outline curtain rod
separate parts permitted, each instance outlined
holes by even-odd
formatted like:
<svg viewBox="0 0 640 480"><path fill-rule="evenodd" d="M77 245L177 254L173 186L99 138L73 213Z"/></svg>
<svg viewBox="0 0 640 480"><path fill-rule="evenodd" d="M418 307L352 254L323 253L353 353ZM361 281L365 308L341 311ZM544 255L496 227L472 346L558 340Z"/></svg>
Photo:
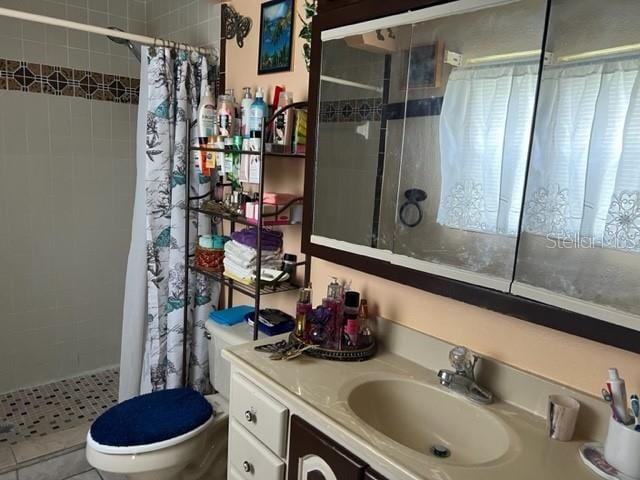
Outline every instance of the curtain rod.
<svg viewBox="0 0 640 480"><path fill-rule="evenodd" d="M322 81L326 81L331 83L363 89L368 90L375 91L379 93L383 93L383 88L347 80L325 75L321 75L320 77Z"/></svg>
<svg viewBox="0 0 640 480"><path fill-rule="evenodd" d="M213 54L213 49L202 47L195 47L190 45L148 36L131 33L77 22L16 10L9 9L0 7L0 16L4 16L17 19L77 30L119 38L150 46L160 46L181 48L192 51L204 54Z"/></svg>
<svg viewBox="0 0 640 480"><path fill-rule="evenodd" d="M559 58L559 62L566 62L584 60L602 56L619 55L640 52L640 44L630 44L614 47L569 55L566 55Z"/></svg>
<svg viewBox="0 0 640 480"><path fill-rule="evenodd" d="M541 50L531 50L529 51L514 52L503 54L499 54L481 57L472 58L467 60L467 64L475 64L497 62L502 61L515 60L539 57L541 53Z"/></svg>

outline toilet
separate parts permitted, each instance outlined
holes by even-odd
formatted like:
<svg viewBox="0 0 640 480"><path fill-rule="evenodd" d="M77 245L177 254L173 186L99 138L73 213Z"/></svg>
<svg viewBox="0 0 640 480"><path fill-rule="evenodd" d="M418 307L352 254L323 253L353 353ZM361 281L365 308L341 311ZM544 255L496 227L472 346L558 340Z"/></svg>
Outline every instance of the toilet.
<svg viewBox="0 0 640 480"><path fill-rule="evenodd" d="M224 348L252 341L252 328L243 322L231 327L217 324L209 320L206 325L209 346L210 378L216 393L205 397L188 389L165 390L139 396L112 407L95 420L87 435L86 456L90 465L99 470L123 475L132 480L198 480L202 479L221 480L226 479L228 421L228 402L230 386L230 366L220 355Z"/></svg>

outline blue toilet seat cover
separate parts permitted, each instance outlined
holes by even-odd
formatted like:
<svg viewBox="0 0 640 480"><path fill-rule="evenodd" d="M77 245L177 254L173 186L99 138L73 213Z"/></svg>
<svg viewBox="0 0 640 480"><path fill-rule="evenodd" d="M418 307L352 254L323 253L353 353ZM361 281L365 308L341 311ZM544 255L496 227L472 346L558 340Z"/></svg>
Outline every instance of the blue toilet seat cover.
<svg viewBox="0 0 640 480"><path fill-rule="evenodd" d="M211 418L213 411L211 404L199 393L187 388L178 388L144 394L116 405L105 412L96 419L91 427L90 434L93 440L102 445L118 447L139 446L168 440L187 433L201 426Z"/></svg>

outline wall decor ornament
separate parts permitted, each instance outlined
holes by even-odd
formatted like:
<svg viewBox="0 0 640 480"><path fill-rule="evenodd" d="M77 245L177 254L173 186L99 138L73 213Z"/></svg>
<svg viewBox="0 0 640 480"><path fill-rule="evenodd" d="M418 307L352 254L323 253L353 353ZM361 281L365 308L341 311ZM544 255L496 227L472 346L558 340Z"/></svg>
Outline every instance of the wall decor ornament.
<svg viewBox="0 0 640 480"><path fill-rule="evenodd" d="M308 71L310 70L311 54L312 28L312 20L317 12L317 0L305 0L304 12L304 16L299 14L299 18L303 25L299 33L299 38L304 40L303 47L303 54L307 70Z"/></svg>
<svg viewBox="0 0 640 480"><path fill-rule="evenodd" d="M222 8L223 21L225 30L224 34L226 39L230 40L235 37L239 48L244 47L244 39L248 36L253 24L251 18L241 15L231 6L223 3Z"/></svg>
<svg viewBox="0 0 640 480"><path fill-rule="evenodd" d="M287 71L291 70L292 59L293 27L294 0L273 0L262 4L261 9L258 66L258 74L266 74Z"/></svg>

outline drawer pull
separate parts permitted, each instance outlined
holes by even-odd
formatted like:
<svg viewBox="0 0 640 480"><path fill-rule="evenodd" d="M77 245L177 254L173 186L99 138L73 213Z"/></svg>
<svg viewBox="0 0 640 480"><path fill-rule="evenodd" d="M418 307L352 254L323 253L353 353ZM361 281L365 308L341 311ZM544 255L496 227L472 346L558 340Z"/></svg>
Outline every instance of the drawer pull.
<svg viewBox="0 0 640 480"><path fill-rule="evenodd" d="M252 465L248 461L244 461L242 465L243 466L243 470L248 473L252 471Z"/></svg>
<svg viewBox="0 0 640 480"><path fill-rule="evenodd" d="M251 411L247 410L246 412L245 410L245 417L247 421L251 423L255 421L255 416Z"/></svg>

